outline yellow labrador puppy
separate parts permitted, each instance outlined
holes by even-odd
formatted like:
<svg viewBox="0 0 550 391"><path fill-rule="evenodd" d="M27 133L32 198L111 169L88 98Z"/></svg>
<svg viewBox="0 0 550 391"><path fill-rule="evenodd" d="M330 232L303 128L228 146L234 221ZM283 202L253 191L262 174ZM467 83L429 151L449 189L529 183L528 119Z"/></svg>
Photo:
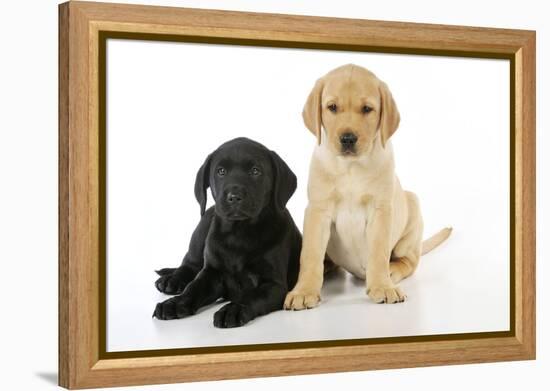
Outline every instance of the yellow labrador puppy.
<svg viewBox="0 0 550 391"><path fill-rule="evenodd" d="M388 86L367 69L354 65L346 65L333 70L317 81L307 100L303 112L304 125L317 137L317 144L311 160L308 188L309 203L305 212L303 239L298 282L285 299L285 308L297 310L318 306L323 278L323 261L326 252L333 262L360 278L366 280L366 292L373 301L379 303L394 303L404 301L406 296L397 285L399 281L411 275L418 265L420 256L443 242L451 233L451 228L445 228L423 243L423 222L416 194L403 190L394 171L394 159L390 138L397 129L400 121L399 113Z"/></svg>

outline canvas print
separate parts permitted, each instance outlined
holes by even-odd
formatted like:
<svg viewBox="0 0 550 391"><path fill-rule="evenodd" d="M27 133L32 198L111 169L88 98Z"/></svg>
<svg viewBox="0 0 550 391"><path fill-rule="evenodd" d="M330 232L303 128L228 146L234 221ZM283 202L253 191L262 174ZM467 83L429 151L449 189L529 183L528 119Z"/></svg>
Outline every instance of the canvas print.
<svg viewBox="0 0 550 391"><path fill-rule="evenodd" d="M504 331L510 328L510 239L510 182L509 64L506 60L188 43L158 42L111 38L107 40L106 143L106 254L107 352L370 339Z"/></svg>

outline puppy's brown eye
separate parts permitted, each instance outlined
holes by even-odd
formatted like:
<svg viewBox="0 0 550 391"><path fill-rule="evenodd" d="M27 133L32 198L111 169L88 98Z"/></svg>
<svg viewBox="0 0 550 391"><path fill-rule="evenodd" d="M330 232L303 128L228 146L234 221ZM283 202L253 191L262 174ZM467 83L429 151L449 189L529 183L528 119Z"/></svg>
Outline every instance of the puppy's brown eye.
<svg viewBox="0 0 550 391"><path fill-rule="evenodd" d="M261 175L261 172L259 168L255 167L253 167L250 172L252 176L257 176Z"/></svg>
<svg viewBox="0 0 550 391"><path fill-rule="evenodd" d="M218 176L222 177L226 175L226 171L225 168L221 167L220 166L217 170L217 172Z"/></svg>
<svg viewBox="0 0 550 391"><path fill-rule="evenodd" d="M365 114L367 114L373 110L372 107L365 105L362 108L362 112Z"/></svg>
<svg viewBox="0 0 550 391"><path fill-rule="evenodd" d="M327 107L331 112L336 113L337 111L337 105L333 103L327 106Z"/></svg>

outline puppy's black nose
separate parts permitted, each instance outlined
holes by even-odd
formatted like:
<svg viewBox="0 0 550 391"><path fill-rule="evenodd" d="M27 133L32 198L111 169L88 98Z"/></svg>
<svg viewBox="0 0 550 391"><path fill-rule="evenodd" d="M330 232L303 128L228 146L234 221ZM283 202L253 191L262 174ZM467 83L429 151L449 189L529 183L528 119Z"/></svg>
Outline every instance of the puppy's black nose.
<svg viewBox="0 0 550 391"><path fill-rule="evenodd" d="M226 197L228 203L230 204L237 203L241 202L243 198L242 195L234 192L229 192Z"/></svg>
<svg viewBox="0 0 550 391"><path fill-rule="evenodd" d="M357 141L357 137L354 133L348 132L343 134L340 137L340 142L344 150L352 149L355 145Z"/></svg>

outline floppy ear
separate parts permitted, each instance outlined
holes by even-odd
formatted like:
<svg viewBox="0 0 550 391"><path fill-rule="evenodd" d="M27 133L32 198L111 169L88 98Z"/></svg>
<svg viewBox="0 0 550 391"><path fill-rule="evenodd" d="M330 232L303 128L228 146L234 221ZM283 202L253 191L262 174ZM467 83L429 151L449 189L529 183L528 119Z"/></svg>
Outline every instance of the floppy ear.
<svg viewBox="0 0 550 391"><path fill-rule="evenodd" d="M379 127L381 135L382 146L384 147L387 141L395 132L399 126L400 116L396 104L388 87L384 82L381 82L379 88L381 99L381 109Z"/></svg>
<svg viewBox="0 0 550 391"><path fill-rule="evenodd" d="M280 158L278 154L271 150L271 156L274 176L273 181L272 197L274 201L275 205L278 210L284 210L288 201L296 190L297 186L297 179L295 175L285 162Z"/></svg>
<svg viewBox="0 0 550 391"><path fill-rule="evenodd" d="M324 86L324 79L318 79L315 85L310 93L304 106L302 114L305 126L317 137L318 144L322 143L321 142L321 128L322 124L321 113L322 113L321 106L321 97Z"/></svg>
<svg viewBox="0 0 550 391"><path fill-rule="evenodd" d="M194 191L196 199L200 206L201 216L205 213L207 198L207 190L210 185L209 181L210 163L211 158L212 154L209 154L203 164L200 168L197 173L195 182Z"/></svg>

